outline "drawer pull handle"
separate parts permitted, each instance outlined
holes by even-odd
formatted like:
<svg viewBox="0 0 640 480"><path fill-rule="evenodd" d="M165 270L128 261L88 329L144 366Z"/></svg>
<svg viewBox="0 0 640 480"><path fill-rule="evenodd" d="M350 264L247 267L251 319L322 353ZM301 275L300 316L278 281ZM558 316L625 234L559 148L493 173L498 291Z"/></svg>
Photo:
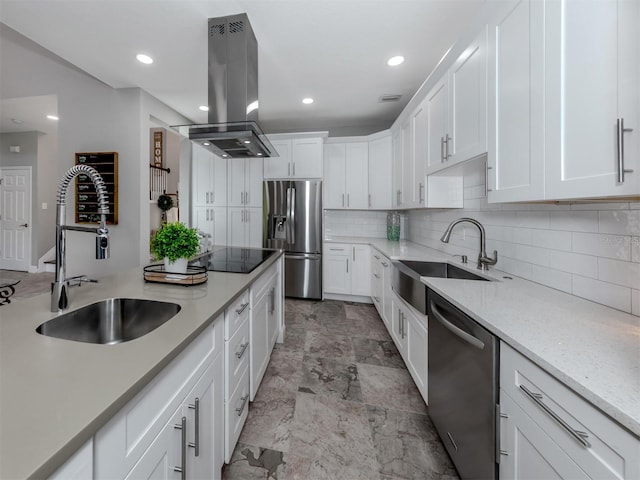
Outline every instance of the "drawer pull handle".
<svg viewBox="0 0 640 480"><path fill-rule="evenodd" d="M588 436L587 432L577 431L567 423L556 413L542 401L543 395L539 393L533 392L523 385L519 385L519 388L550 416L560 425L577 441L586 448L592 447L587 440Z"/></svg>
<svg viewBox="0 0 640 480"><path fill-rule="evenodd" d="M249 342L246 342L240 346L240 350L236 352L236 355L238 359L242 358L249 344Z"/></svg>
<svg viewBox="0 0 640 480"><path fill-rule="evenodd" d="M378 260L380 260L380 257L378 255L374 255L374 258Z"/></svg>
<svg viewBox="0 0 640 480"><path fill-rule="evenodd" d="M195 415L194 423L195 421L194 430L194 442L189 442L188 446L195 449L195 456L198 457L199 455L199 449L200 439L199 441L200 433L200 416L199 399L200 398L196 397L194 403L195 404L189 404L187 408L195 410Z"/></svg>
<svg viewBox="0 0 640 480"><path fill-rule="evenodd" d="M249 305L248 301L247 303L241 304L240 308L235 310L237 311L236 312L239 316Z"/></svg>
<svg viewBox="0 0 640 480"><path fill-rule="evenodd" d="M181 480L186 480L186 456L187 440L186 423L187 419L183 416L181 419L181 424L174 425L174 429L181 430L181 466L174 466L174 471L181 473Z"/></svg>
<svg viewBox="0 0 640 480"><path fill-rule="evenodd" d="M242 414L248 399L249 395L247 394L245 395L243 395L240 399L242 403L240 407L238 407L235 409L238 415L239 416L243 415Z"/></svg>
<svg viewBox="0 0 640 480"><path fill-rule="evenodd" d="M387 266L388 268L388 263L383 261L383 262L380 263L386 268Z"/></svg>
<svg viewBox="0 0 640 480"><path fill-rule="evenodd" d="M376 273L374 273L374 277L378 279L381 278L379 277L381 276Z"/></svg>

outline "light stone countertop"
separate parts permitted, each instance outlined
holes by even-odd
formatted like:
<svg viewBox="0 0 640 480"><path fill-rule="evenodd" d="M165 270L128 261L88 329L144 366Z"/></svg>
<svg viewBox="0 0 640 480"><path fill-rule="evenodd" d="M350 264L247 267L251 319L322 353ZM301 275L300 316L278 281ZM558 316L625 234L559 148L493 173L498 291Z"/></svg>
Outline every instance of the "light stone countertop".
<svg viewBox="0 0 640 480"><path fill-rule="evenodd" d="M637 436L640 436L640 318L494 269L487 274L498 281L486 282L428 277L421 277L422 282L455 305L482 325ZM409 259L425 261L442 261L451 263L479 274L471 257L468 265L462 265L459 258L407 241L393 242L377 238L347 237L326 238L325 243L358 243L371 245L391 259Z"/></svg>
<svg viewBox="0 0 640 480"><path fill-rule="evenodd" d="M47 478L89 439L138 392L210 324L244 291L283 254L278 251L249 274L208 272L208 282L193 286L168 285L144 282L142 266L101 279L98 284L87 284L70 289L70 311L110 297L138 298L178 303L182 308L176 316L146 335L128 342L114 345L98 345L65 340L39 335L35 330L40 324L57 316L50 311L50 294L15 300L10 304L0 307L0 479Z"/></svg>

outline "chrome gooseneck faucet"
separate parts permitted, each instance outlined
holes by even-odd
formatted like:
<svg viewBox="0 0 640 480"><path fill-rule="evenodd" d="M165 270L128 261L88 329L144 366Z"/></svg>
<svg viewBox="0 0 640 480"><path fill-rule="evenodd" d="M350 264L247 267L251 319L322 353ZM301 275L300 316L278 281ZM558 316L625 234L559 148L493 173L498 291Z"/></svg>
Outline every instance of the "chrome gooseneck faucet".
<svg viewBox="0 0 640 480"><path fill-rule="evenodd" d="M485 230L481 223L474 219L463 217L452 222L447 228L441 239L442 242L449 243L450 237L454 226L463 222L468 222L478 227L480 234L480 250L478 258L477 268L481 270L488 270L488 265L495 265L498 259L498 255L496 250L493 251L494 258L488 257L486 253L485 236Z"/></svg>
<svg viewBox="0 0 640 480"><path fill-rule="evenodd" d="M92 233L96 234L96 259L109 259L109 250L108 231L106 227L106 216L109 212L107 192L104 182L97 170L87 165L74 165L63 176L58 187L57 198L56 223L56 259L55 280L52 284L51 293L51 312L58 312L68 307L68 295L67 291L73 280L79 283L83 281L90 281L83 275L66 279L66 231L69 230ZM81 174L87 174L91 179L97 194L98 210L100 217L98 228L65 225L66 203L66 194L72 179Z"/></svg>

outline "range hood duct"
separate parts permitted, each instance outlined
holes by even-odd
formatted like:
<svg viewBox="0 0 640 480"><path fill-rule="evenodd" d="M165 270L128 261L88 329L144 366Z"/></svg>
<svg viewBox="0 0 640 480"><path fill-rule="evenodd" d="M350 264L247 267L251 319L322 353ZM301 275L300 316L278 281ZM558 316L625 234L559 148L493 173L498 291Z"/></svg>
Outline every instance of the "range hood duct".
<svg viewBox="0 0 640 480"><path fill-rule="evenodd" d="M258 125L258 48L256 39L248 18L245 13L229 16L208 19L208 125L187 125L189 138L224 158L270 157L278 155Z"/></svg>

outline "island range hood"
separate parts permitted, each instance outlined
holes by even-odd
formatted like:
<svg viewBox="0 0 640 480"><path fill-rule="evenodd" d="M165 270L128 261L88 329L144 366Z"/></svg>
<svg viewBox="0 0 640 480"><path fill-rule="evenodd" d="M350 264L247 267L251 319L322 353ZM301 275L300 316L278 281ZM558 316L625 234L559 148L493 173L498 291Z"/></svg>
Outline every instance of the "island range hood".
<svg viewBox="0 0 640 480"><path fill-rule="evenodd" d="M258 48L255 36L246 13L231 16L212 18L208 19L208 124L190 125L178 127L179 131L193 141L224 158L270 157L278 155L258 125Z"/></svg>

